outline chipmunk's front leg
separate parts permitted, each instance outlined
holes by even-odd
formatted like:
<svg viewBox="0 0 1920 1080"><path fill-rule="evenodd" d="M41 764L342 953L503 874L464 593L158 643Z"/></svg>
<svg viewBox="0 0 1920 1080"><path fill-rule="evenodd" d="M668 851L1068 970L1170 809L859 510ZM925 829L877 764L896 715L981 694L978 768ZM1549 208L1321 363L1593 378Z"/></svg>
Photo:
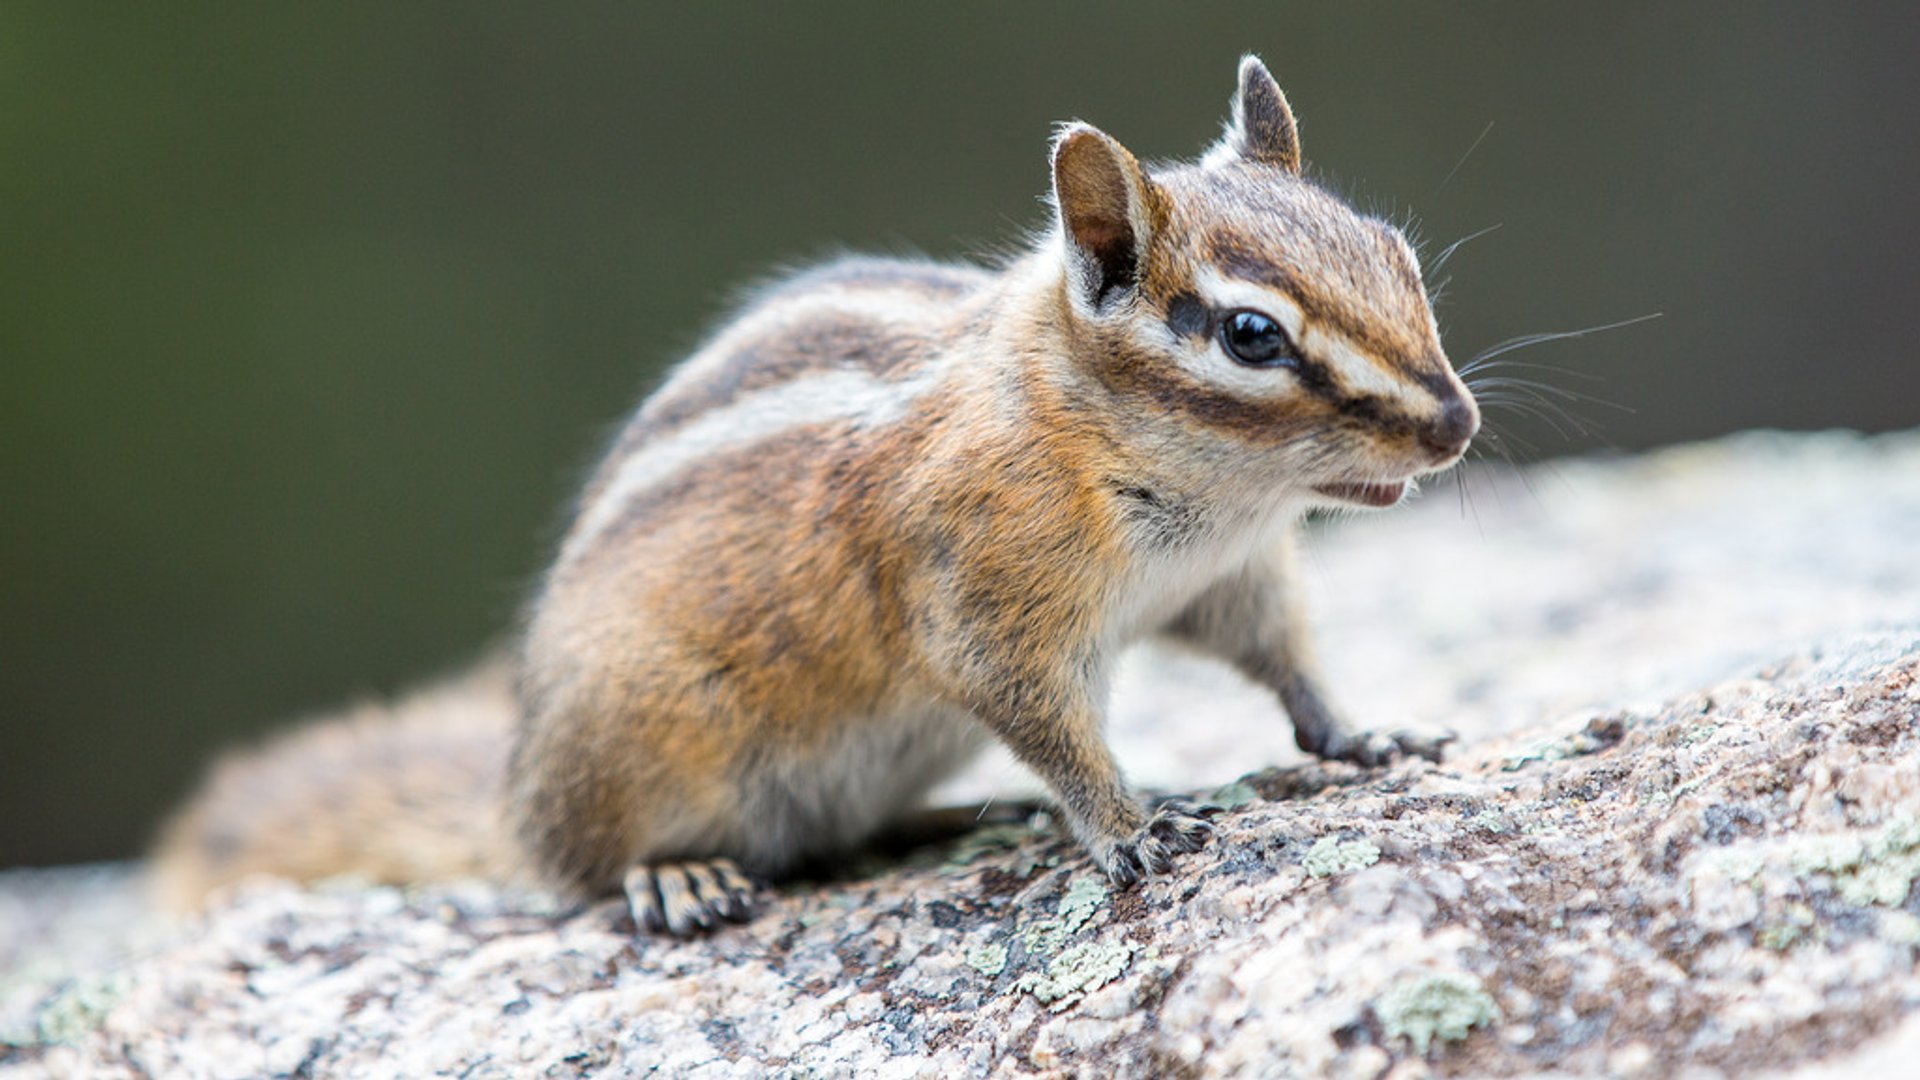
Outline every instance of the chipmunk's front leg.
<svg viewBox="0 0 1920 1080"><path fill-rule="evenodd" d="M1146 875L1169 872L1174 855L1200 850L1213 832L1208 819L1217 809L1171 800L1146 811L1126 785L1105 741L1089 684L1067 673L1035 667L1030 653L1011 648L988 664L975 664L965 704L1049 785L1075 838L1115 883L1128 886Z"/></svg>
<svg viewBox="0 0 1920 1080"><path fill-rule="evenodd" d="M1407 754L1438 762L1453 734L1427 735L1401 729L1390 733L1356 730L1333 709L1321 688L1295 581L1292 537L1265 559L1212 585L1166 628L1170 634L1222 657L1276 693L1294 725L1297 746L1319 757L1369 766L1385 765Z"/></svg>

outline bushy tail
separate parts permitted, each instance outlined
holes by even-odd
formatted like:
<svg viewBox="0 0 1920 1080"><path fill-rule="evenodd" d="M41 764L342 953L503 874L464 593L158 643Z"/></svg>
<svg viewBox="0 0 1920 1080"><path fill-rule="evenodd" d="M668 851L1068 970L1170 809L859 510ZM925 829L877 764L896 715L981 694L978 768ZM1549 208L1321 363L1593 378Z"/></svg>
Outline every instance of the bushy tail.
<svg viewBox="0 0 1920 1080"><path fill-rule="evenodd" d="M271 874L308 882L342 874L393 884L471 877L515 878L522 863L502 822L504 779L516 709L506 662L495 659L463 675L391 703L368 704L303 726L256 748L230 753L217 763L200 789L164 828L152 857L153 877L160 901L178 912L196 909L212 890L254 874Z"/></svg>

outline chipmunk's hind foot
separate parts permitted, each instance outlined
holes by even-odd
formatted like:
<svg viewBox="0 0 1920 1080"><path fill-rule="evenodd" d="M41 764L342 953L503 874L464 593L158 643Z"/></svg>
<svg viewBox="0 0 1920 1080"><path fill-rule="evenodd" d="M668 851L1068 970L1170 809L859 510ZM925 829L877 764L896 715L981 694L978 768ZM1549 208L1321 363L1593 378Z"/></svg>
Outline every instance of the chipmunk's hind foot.
<svg viewBox="0 0 1920 1080"><path fill-rule="evenodd" d="M753 914L755 885L731 859L718 859L636 865L626 873L623 884L636 928L643 932L663 932L682 938L712 930L726 922L746 922Z"/></svg>

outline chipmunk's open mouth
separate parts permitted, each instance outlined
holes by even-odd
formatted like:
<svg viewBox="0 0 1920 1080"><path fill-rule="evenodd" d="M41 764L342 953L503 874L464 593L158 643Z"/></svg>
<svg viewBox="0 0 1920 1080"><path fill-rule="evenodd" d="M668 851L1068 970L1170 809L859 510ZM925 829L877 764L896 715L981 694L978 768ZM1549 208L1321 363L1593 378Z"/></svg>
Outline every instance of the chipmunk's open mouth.
<svg viewBox="0 0 1920 1080"><path fill-rule="evenodd" d="M1389 482L1353 483L1334 483L1318 485L1313 488L1314 492L1345 502L1372 507L1390 507L1399 502L1404 496L1409 485L1407 479Z"/></svg>

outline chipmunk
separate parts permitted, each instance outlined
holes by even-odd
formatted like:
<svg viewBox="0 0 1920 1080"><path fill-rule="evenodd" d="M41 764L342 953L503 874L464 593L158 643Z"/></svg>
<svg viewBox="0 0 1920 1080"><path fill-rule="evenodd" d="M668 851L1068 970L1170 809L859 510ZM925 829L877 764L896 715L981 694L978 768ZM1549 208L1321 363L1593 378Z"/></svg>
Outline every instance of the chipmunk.
<svg viewBox="0 0 1920 1080"><path fill-rule="evenodd" d="M1455 464L1479 426L1477 405L1444 356L1414 251L1390 224L1362 215L1303 177L1295 117L1266 66L1246 56L1224 135L1198 163L1146 168L1114 138L1082 122L1061 127L1051 145L1053 227L1002 268L851 257L785 279L736 313L638 408L592 476L528 615L516 665L517 710L464 685L230 762L168 832L160 858L178 893L192 895L253 868L313 876L357 869L378 879L525 873L583 896L625 891L638 925L682 935L749 914L754 881L851 849L903 815L989 738L997 738L1047 783L1073 836L1111 881L1127 886L1208 841L1209 809L1174 800L1148 810L1128 787L1101 734L1109 677L1124 646L1166 633L1222 657L1278 695L1306 752L1372 767L1409 754L1438 760L1444 739L1354 731L1326 704L1303 628L1291 552L1296 522L1311 507L1391 507L1419 476ZM431 784L410 788L409 772L437 772Z"/></svg>

